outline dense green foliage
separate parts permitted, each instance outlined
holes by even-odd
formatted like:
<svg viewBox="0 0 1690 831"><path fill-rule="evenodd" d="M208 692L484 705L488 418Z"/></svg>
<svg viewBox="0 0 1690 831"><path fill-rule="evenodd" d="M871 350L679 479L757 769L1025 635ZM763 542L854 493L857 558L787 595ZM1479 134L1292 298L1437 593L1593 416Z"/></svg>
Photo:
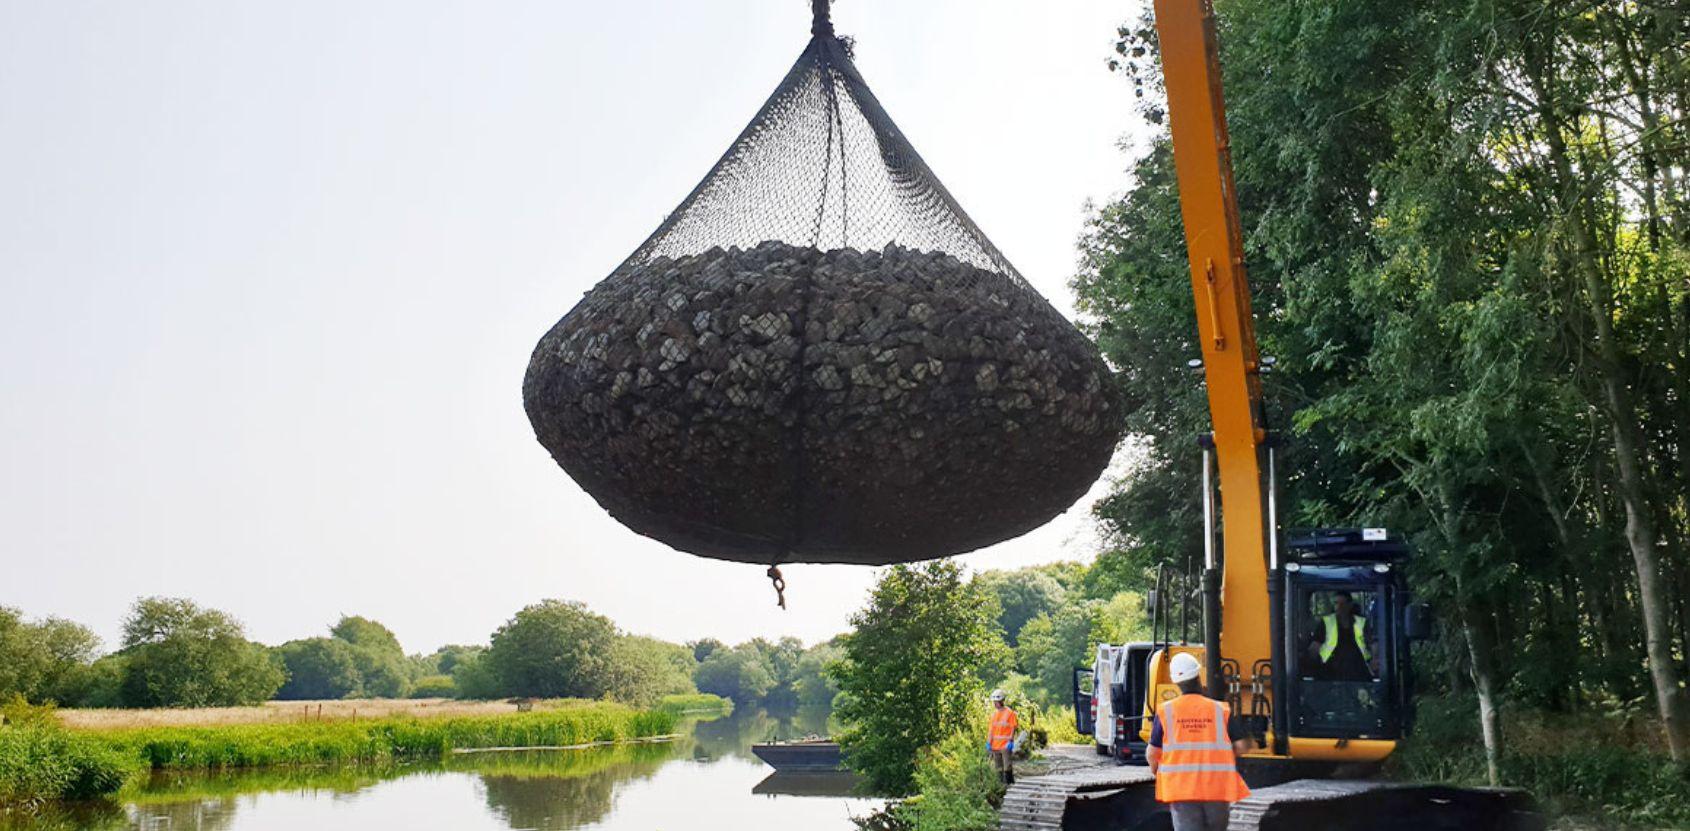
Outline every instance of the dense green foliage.
<svg viewBox="0 0 1690 831"><path fill-rule="evenodd" d="M1283 505L1286 525L1384 525L1410 533L1419 554L1412 581L1446 621L1442 638L1423 654L1421 681L1433 690L1473 691L1495 753L1509 745L1498 714L1508 705L1593 714L1642 697L1651 702L1669 753L1683 760L1690 745L1683 681L1690 650L1690 255L1685 117L1690 114L1690 19L1679 5L1602 0L1437 0L1409 4L1371 0L1234 0L1217 5L1231 138L1258 338L1279 365L1265 378L1270 426L1290 434ZM1182 565L1201 539L1193 477L1199 462L1191 437L1207 428L1204 394L1184 365L1199 354L1171 157L1164 139L1135 164L1133 188L1097 213L1083 242L1085 264L1073 286L1127 392L1129 425L1145 455L1098 510L1114 541L1095 569L1125 588L1141 588L1151 564ZM1123 27L1119 65L1144 85L1147 115L1159 123L1157 43L1145 24Z"/></svg>
<svg viewBox="0 0 1690 831"><path fill-rule="evenodd" d="M764 699L775 686L773 671L763 654L749 643L737 648L716 650L700 663L694 675L695 683L700 691L740 701L758 701Z"/></svg>
<svg viewBox="0 0 1690 831"><path fill-rule="evenodd" d="M256 704L268 699L307 700L351 698L448 697L487 699L510 697L604 697L635 706L651 706L666 696L694 694L695 647L626 633L580 604L546 601L524 609L492 635L492 645L447 645L428 655L406 655L392 630L366 617L343 616L329 630L329 636L297 639L269 649L245 639L242 625L228 614L175 598L143 598L130 610L120 650L98 657L99 640L84 626L55 618L31 623L14 610L0 607L0 695L81 707L194 707ZM774 644L760 639L745 647L755 653L755 664L773 680L755 699L772 704L795 704L800 688L831 697L832 689L818 680L822 665L808 657L800 642L789 638Z"/></svg>
<svg viewBox="0 0 1690 831"><path fill-rule="evenodd" d="M977 707L970 724L922 751L913 776L917 795L892 808L894 816L914 831L991 831L999 826L996 807L1001 802L1004 786L981 747L988 720L984 710Z"/></svg>
<svg viewBox="0 0 1690 831"><path fill-rule="evenodd" d="M37 622L26 622L18 611L0 606L0 701L18 696L35 703L50 701L72 703L81 697L88 682L88 667L99 649L99 639L85 626L53 617Z"/></svg>
<svg viewBox="0 0 1690 831"><path fill-rule="evenodd" d="M985 571L972 578L978 586L995 597L999 608L997 620L1008 644L1015 647L1024 626L1035 618L1055 612L1062 606L1069 593L1055 578L1041 571L1028 570L1021 572Z"/></svg>
<svg viewBox="0 0 1690 831"><path fill-rule="evenodd" d="M284 700L321 699L335 699L357 696L363 689L363 679L353 646L337 638L318 637L287 642L275 648L276 653L281 659L289 677L275 696Z"/></svg>
<svg viewBox="0 0 1690 831"><path fill-rule="evenodd" d="M691 643L694 656L701 656L693 672L693 680L699 690L731 699L741 704L753 703L782 710L798 707L830 707L838 688L825 672L827 666L843 655L834 641L823 642L807 650L797 638L787 637L774 642L759 637L732 647L711 638Z"/></svg>
<svg viewBox="0 0 1690 831"><path fill-rule="evenodd" d="M504 694L517 696L597 698L610 691L616 628L608 618L593 613L580 603L549 600L526 607L493 633L487 653L482 657Z"/></svg>
<svg viewBox="0 0 1690 831"><path fill-rule="evenodd" d="M692 694L696 690L692 677L696 664L689 647L643 636L623 635L616 640L610 683L611 695L618 700L642 706L649 706L668 696Z"/></svg>
<svg viewBox="0 0 1690 831"><path fill-rule="evenodd" d="M842 692L836 711L845 728L839 740L849 765L877 792L902 795L914 788L917 753L967 726L969 715L985 693L983 673L1000 662L1005 649L996 621L998 611L993 598L979 586L964 581L960 567L953 562L939 561L913 566L899 565L886 570L872 591L867 605L852 617L853 630L839 639L845 657L830 669Z"/></svg>
<svg viewBox="0 0 1690 831"><path fill-rule="evenodd" d="M185 599L153 597L138 600L124 623L122 699L125 706L152 707L192 707L255 704L269 699L285 681L286 671L263 646L247 640L240 622L223 612L202 608Z"/></svg>
<svg viewBox="0 0 1690 831"><path fill-rule="evenodd" d="M457 688L451 675L424 675L411 684L408 693L408 697L417 699L432 698L452 698L457 696Z"/></svg>
<svg viewBox="0 0 1690 831"><path fill-rule="evenodd" d="M392 631L380 623L359 616L343 616L331 629L332 637L349 645L360 677L360 694L369 697L399 697L404 695L415 674L416 666L408 660L397 638Z"/></svg>

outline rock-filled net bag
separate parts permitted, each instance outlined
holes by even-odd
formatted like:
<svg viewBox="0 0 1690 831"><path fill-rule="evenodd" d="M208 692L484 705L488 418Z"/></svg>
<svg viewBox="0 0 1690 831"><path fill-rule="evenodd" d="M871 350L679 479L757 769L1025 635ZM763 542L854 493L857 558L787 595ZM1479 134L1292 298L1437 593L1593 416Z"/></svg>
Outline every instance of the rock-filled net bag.
<svg viewBox="0 0 1690 831"><path fill-rule="evenodd" d="M642 534L698 556L764 564L803 562L886 564L954 555L1012 538L1045 523L1078 500L1104 469L1121 434L1120 407L1108 370L1093 344L1030 287L960 208L880 106L852 63L850 43L834 35L824 0L817 0L811 40L779 86L713 169L642 245L547 332L534 350L523 387L525 408L540 441L563 469L620 522Z"/></svg>

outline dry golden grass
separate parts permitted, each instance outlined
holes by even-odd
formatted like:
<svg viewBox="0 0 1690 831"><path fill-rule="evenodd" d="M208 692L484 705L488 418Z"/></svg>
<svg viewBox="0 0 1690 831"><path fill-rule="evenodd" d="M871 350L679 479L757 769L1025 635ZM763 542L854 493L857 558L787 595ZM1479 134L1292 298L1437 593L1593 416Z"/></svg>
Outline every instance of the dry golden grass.
<svg viewBox="0 0 1690 831"><path fill-rule="evenodd" d="M517 705L501 701L464 701L449 699L357 699L314 701L273 701L249 707L136 709L63 709L56 712L63 724L71 729L95 730L166 726L193 726L268 723L294 723L306 721L336 721L406 715L422 718L517 713ZM552 709L570 705L568 700L535 702L534 710Z"/></svg>

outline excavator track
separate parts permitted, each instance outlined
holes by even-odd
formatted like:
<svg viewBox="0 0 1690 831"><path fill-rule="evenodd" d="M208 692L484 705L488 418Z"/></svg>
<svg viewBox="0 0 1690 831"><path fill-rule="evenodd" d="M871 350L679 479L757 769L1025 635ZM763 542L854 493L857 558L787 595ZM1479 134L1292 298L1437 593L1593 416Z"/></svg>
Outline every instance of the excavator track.
<svg viewBox="0 0 1690 831"><path fill-rule="evenodd" d="M1146 767L1112 766L1087 768L1018 780L1006 793L999 814L999 831L1054 831L1074 827L1079 814L1086 813L1091 804L1114 803L1138 794L1140 802L1153 801L1154 780Z"/></svg>
<svg viewBox="0 0 1690 831"><path fill-rule="evenodd" d="M1547 826L1529 794L1520 790L1464 788L1374 780L1301 779L1254 789L1250 797L1233 805L1229 831L1541 831ZM1065 747L1052 749L1050 773L1023 777L1006 792L999 815L999 831L1164 831L1172 826L1165 806L1154 801L1154 778L1144 766L1117 766L1110 761L1090 759Z"/></svg>
<svg viewBox="0 0 1690 831"><path fill-rule="evenodd" d="M1288 831L1318 828L1327 831L1541 831L1547 826L1529 794L1521 790L1467 788L1374 780L1297 780L1255 790L1251 796L1233 805L1228 831Z"/></svg>

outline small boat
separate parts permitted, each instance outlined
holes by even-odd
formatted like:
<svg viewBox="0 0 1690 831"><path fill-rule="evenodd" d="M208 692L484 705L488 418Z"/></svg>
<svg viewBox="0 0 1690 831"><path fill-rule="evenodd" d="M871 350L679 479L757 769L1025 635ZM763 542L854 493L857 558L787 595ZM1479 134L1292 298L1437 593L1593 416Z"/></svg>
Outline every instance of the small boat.
<svg viewBox="0 0 1690 831"><path fill-rule="evenodd" d="M821 772L844 770L838 743L825 738L809 738L803 740L753 744L751 749L754 755L780 772Z"/></svg>

